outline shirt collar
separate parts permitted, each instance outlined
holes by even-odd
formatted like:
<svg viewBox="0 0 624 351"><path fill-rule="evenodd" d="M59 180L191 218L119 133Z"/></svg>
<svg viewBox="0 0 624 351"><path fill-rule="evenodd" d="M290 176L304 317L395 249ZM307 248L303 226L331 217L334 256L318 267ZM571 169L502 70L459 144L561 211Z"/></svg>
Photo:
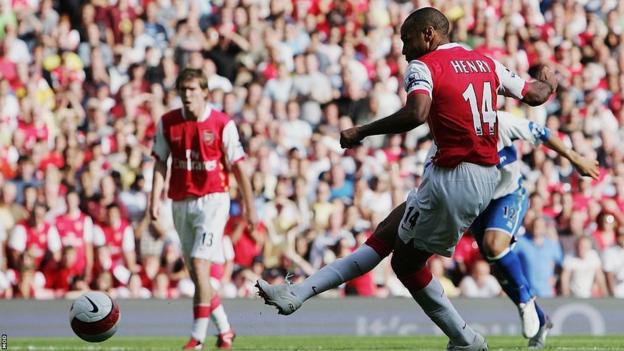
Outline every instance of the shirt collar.
<svg viewBox="0 0 624 351"><path fill-rule="evenodd" d="M458 43L450 42L451 43L446 43L438 46L436 49L437 50L442 50L455 48L459 47L467 49L466 48L464 45Z"/></svg>
<svg viewBox="0 0 624 351"><path fill-rule="evenodd" d="M198 122L202 122L208 119L212 111L212 107L210 103L207 103L203 114L197 121ZM186 119L187 119L186 115L185 110L186 109L182 108L182 114L185 120Z"/></svg>

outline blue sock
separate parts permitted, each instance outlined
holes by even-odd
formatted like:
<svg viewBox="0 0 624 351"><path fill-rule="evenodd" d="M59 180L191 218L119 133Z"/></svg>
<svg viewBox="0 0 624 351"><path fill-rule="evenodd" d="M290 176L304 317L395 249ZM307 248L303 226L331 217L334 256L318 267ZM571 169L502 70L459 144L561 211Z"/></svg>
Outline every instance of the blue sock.
<svg viewBox="0 0 624 351"><path fill-rule="evenodd" d="M535 303L535 305L539 320L540 324L540 327L545 325L546 318L545 317L545 313L537 303Z"/></svg>
<svg viewBox="0 0 624 351"><path fill-rule="evenodd" d="M528 302L532 296L528 282L522 270L520 261L516 253L510 250L503 256L493 262L500 276L500 282L503 289L515 304L524 303Z"/></svg>

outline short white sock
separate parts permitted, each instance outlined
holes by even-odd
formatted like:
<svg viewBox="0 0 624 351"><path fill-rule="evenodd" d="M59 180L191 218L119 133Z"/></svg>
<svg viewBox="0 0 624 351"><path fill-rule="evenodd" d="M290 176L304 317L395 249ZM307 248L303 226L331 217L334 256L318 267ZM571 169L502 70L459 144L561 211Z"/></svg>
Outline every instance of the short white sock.
<svg viewBox="0 0 624 351"><path fill-rule="evenodd" d="M203 343L204 340L206 336L207 330L209 324L210 318L198 318L193 321L191 336L195 339Z"/></svg>
<svg viewBox="0 0 624 351"><path fill-rule="evenodd" d="M374 249L364 243L356 251L325 266L302 282L293 286L293 292L304 301L315 295L336 287L345 282L362 275L368 272L381 262L382 258Z"/></svg>
<svg viewBox="0 0 624 351"><path fill-rule="evenodd" d="M212 313L211 315L211 319L214 323L217 329L219 334L229 331L231 328L227 316L223 307L223 305L219 305Z"/></svg>

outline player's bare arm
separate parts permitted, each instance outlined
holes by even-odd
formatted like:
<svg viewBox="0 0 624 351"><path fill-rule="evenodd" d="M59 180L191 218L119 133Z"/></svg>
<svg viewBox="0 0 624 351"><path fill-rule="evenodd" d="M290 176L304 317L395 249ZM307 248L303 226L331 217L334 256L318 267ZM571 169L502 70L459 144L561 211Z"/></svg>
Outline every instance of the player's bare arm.
<svg viewBox="0 0 624 351"><path fill-rule="evenodd" d="M599 176L599 166L598 161L589 159L582 156L580 154L564 145L562 141L555 135L551 134L549 138L545 143L545 145L570 161L575 168L581 175L590 177L597 180Z"/></svg>
<svg viewBox="0 0 624 351"><path fill-rule="evenodd" d="M426 122L429 112L431 104L431 99L428 95L422 94L410 94L407 98L406 104L396 112L391 115L368 124L347 129L341 132L340 144L344 148L351 148L360 144L363 139L369 136L376 135L401 133L409 131L417 127Z"/></svg>
<svg viewBox="0 0 624 351"><path fill-rule="evenodd" d="M150 198L150 202L149 209L150 217L153 221L157 221L159 217L159 212L161 196L164 186L164 182L166 177L167 169L167 165L164 161L156 160L154 167L153 175L152 188Z"/></svg>
<svg viewBox="0 0 624 351"><path fill-rule="evenodd" d="M232 171L237 181L244 206L244 214L249 226L252 231L254 230L258 221L257 215L253 198L252 186L246 171L246 164L244 160L240 160L232 165Z"/></svg>
<svg viewBox="0 0 624 351"><path fill-rule="evenodd" d="M540 67L535 80L528 82L527 90L522 100L525 103L531 106L537 106L546 102L550 96L552 94L557 91L558 83L555 73L547 64Z"/></svg>

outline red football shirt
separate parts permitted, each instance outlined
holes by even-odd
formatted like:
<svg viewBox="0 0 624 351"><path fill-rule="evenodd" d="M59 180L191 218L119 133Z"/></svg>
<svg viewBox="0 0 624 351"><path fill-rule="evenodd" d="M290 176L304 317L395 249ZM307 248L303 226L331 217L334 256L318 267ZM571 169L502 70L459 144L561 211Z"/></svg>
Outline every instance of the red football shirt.
<svg viewBox="0 0 624 351"><path fill-rule="evenodd" d="M182 109L173 110L163 116L160 122L153 149L153 154L160 160L166 160L171 155L171 177L168 196L175 201L183 200L188 197L199 197L212 193L227 192L229 188L229 181L227 173L227 166L236 162L244 157L244 152L234 123L226 114L208 107L201 119L197 121L187 120L184 116Z"/></svg>
<svg viewBox="0 0 624 351"><path fill-rule="evenodd" d="M33 256L34 264L38 269L47 251L54 252L61 250L61 242L56 227L47 222L39 229L31 227L27 221L23 220L14 227L9 238L8 247L19 252L28 252Z"/></svg>
<svg viewBox="0 0 624 351"><path fill-rule="evenodd" d="M77 260L74 267L78 272L83 273L86 266L86 243L92 243L93 232L92 234L93 224L91 218L82 213L75 219L66 214L56 218L55 223L63 246L71 246L75 248L76 252Z"/></svg>
<svg viewBox="0 0 624 351"><path fill-rule="evenodd" d="M463 161L486 166L497 165L499 161L497 150L498 133L497 122L497 91L521 99L527 82L493 59L454 43L448 43L440 46L435 50L411 61L405 75L405 87L408 94L428 94L432 100L428 123L438 149L433 159L433 163L441 167L453 168Z"/></svg>
<svg viewBox="0 0 624 351"><path fill-rule="evenodd" d="M134 232L131 225L126 221L122 220L119 224L113 227L112 225L98 225L94 227L93 238L93 243L94 247L100 247L105 246L109 249L112 266L107 268L112 268L119 264L125 265L123 253L135 250ZM104 261L99 264L103 265Z"/></svg>

